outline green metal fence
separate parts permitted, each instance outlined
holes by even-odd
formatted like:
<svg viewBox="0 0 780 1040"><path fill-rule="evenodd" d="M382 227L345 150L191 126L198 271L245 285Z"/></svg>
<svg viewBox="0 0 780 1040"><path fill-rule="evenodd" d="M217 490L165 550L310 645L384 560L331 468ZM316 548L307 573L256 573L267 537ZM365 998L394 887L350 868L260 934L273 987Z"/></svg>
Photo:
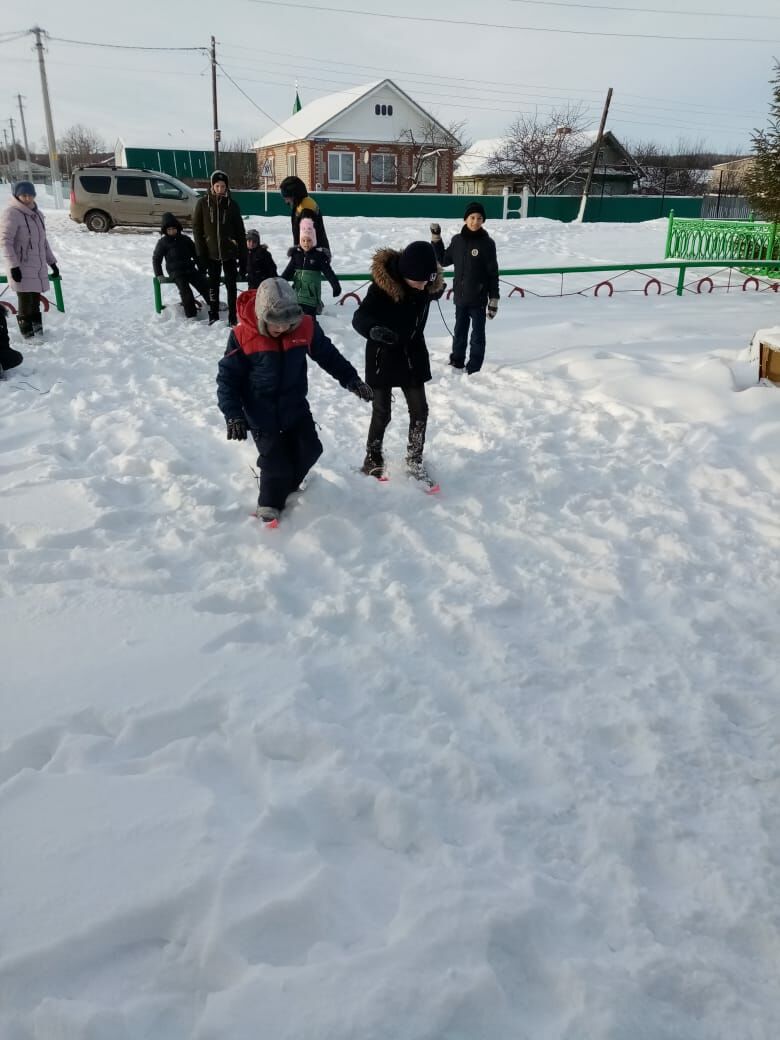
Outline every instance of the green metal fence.
<svg viewBox="0 0 780 1040"><path fill-rule="evenodd" d="M61 277L49 276L49 280L54 288L55 300L56 309L64 313L64 301L61 284ZM8 280L6 275L0 275L0 283L7 283ZM46 300L46 309L48 309L48 300ZM9 301L1 301L2 302L10 303L10 299Z"/></svg>
<svg viewBox="0 0 780 1040"><path fill-rule="evenodd" d="M503 218L503 195L481 195L354 192L330 192L312 191L325 217L354 216L399 218L425 221L429 219L448 220L461 219L466 205L472 201L478 201L485 207L487 218L496 221ZM662 218L668 215L672 206L679 213L692 217L700 216L702 197L592 196L588 201L585 213L585 222L637 222ZM231 193L245 216L278 216L290 213L276 189L269 189L266 204L264 191L235 191ZM530 196L528 215L569 222L578 215L580 196ZM510 208L520 209L520 195L511 195Z"/></svg>
<svg viewBox="0 0 780 1040"><path fill-rule="evenodd" d="M777 225L773 223L693 219L680 218L673 210L669 217L665 254L665 258L700 260L771 260L780 259L780 238L777 234Z"/></svg>

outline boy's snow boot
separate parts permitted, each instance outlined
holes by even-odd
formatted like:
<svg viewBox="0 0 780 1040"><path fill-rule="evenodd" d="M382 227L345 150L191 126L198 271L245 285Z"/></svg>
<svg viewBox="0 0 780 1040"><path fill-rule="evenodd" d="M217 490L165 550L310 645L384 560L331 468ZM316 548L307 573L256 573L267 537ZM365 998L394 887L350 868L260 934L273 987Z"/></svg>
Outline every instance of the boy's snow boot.
<svg viewBox="0 0 780 1040"><path fill-rule="evenodd" d="M22 338L29 339L33 337L34 333L32 322L30 318L17 315L17 321Z"/></svg>
<svg viewBox="0 0 780 1040"><path fill-rule="evenodd" d="M256 512L256 517L266 523L271 523L279 520L281 514L280 510L274 507L262 505L258 505Z"/></svg>
<svg viewBox="0 0 780 1040"><path fill-rule="evenodd" d="M364 474L378 477L384 474L384 462L382 448L382 441L369 441L367 444L367 449L365 458L361 470Z"/></svg>

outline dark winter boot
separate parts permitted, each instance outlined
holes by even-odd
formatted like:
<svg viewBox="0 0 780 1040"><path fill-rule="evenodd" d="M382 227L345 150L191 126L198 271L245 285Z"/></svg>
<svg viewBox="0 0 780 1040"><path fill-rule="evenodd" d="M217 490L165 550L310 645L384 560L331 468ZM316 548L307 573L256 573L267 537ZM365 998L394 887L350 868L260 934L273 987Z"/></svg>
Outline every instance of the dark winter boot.
<svg viewBox="0 0 780 1040"><path fill-rule="evenodd" d="M43 325L41 312L39 311L32 316L31 320L33 335L43 335Z"/></svg>
<svg viewBox="0 0 780 1040"><path fill-rule="evenodd" d="M32 322L30 318L17 315L17 321L21 334L24 339L29 339L34 336L34 332Z"/></svg>
<svg viewBox="0 0 780 1040"><path fill-rule="evenodd" d="M406 460L407 473L416 479L426 482L431 481L423 462L423 453L425 441L426 421L418 421L410 424Z"/></svg>
<svg viewBox="0 0 780 1040"><path fill-rule="evenodd" d="M366 455L361 470L364 474L380 478L384 475L384 463L382 447L382 441L368 441Z"/></svg>
<svg viewBox="0 0 780 1040"><path fill-rule="evenodd" d="M7 347L0 347L0 376L5 371L14 368L23 362L23 355L9 346Z"/></svg>

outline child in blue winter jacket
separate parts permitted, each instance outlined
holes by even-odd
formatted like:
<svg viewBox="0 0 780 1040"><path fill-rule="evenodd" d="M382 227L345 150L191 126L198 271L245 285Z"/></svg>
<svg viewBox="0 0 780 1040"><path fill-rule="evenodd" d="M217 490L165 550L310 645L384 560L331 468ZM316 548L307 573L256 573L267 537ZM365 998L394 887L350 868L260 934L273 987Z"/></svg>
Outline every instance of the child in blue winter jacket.
<svg viewBox="0 0 780 1040"><path fill-rule="evenodd" d="M238 325L231 332L225 353L217 369L218 404L227 422L227 440L245 440L250 432L259 450L257 462L260 472L257 516L269 525L276 526L289 494L297 488L323 451L307 400L307 360L309 356L344 387L366 402L372 399L372 390L359 377L354 367L344 358L311 316L304 315L291 286L281 278L268 278L257 289L242 293L237 300Z"/></svg>

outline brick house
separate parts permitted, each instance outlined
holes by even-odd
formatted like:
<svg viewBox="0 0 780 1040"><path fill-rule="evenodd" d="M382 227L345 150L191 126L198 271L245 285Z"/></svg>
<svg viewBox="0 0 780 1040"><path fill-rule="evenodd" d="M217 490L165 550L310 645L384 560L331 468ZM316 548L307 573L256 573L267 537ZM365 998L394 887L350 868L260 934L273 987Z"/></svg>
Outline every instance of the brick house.
<svg viewBox="0 0 780 1040"><path fill-rule="evenodd" d="M391 80L385 79L319 98L308 104L255 143L260 184L264 184L263 173L267 174L268 187L277 187L287 175L299 176L311 191L405 192L409 190L415 170L419 166L417 193L448 193L452 191L454 155L458 143L448 131ZM407 138L412 132L414 144Z"/></svg>

